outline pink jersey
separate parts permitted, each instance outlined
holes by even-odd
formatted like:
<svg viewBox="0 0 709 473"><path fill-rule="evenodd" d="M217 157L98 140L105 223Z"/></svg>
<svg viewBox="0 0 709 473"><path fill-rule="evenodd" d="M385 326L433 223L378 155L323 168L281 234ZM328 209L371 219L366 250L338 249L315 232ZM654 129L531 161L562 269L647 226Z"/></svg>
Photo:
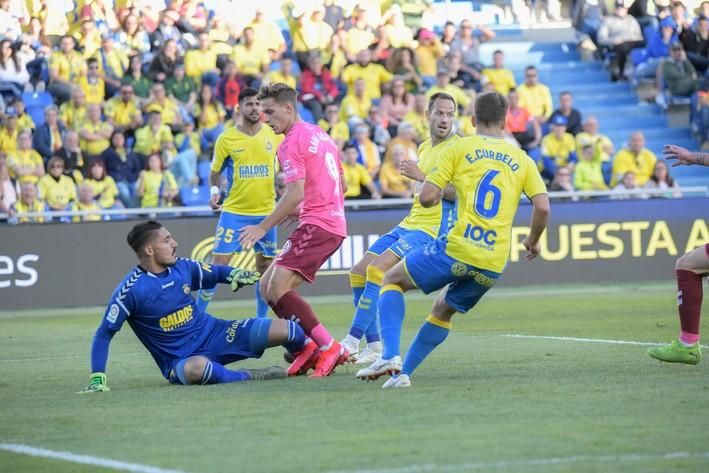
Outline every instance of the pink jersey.
<svg viewBox="0 0 709 473"><path fill-rule="evenodd" d="M277 154L281 168L285 172L286 184L304 178L304 196L300 213L300 224L312 224L332 233L343 237L347 236L344 206L344 196L341 183L342 166L337 146L328 134L319 127L299 120L287 133L284 140L278 147Z"/></svg>

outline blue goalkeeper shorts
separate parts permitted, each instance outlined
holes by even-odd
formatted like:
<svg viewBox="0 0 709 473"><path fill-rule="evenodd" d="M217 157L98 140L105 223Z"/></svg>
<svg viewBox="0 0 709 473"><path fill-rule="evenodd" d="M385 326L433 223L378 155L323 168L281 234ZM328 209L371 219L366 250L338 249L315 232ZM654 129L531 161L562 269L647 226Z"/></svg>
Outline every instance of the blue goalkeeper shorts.
<svg viewBox="0 0 709 473"><path fill-rule="evenodd" d="M368 249L367 251L378 256L388 249L401 259L412 250L427 245L435 239L423 231L417 230L411 230L396 226L391 231L377 239Z"/></svg>
<svg viewBox="0 0 709 473"><path fill-rule="evenodd" d="M260 216L253 216L241 215L222 211L218 223L215 238L213 254L228 255L244 251L239 241L240 230L247 225L257 225L266 217ZM261 254L268 258L274 258L276 253L277 237L276 227L273 227L259 240L254 244L254 252Z"/></svg>
<svg viewBox="0 0 709 473"><path fill-rule="evenodd" d="M407 273L416 286L426 294L442 288L448 286L445 298L447 304L458 312L465 313L474 307L482 297L499 279L500 274L492 271L481 269L455 259L446 254L446 238L440 238L426 246L412 251L403 260Z"/></svg>

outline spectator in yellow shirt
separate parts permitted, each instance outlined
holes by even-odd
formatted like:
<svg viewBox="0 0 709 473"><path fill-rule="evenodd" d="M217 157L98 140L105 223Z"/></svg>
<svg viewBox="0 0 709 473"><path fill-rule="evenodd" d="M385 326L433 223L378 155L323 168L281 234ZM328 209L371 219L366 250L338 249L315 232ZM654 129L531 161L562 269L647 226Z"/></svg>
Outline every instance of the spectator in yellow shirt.
<svg viewBox="0 0 709 473"><path fill-rule="evenodd" d="M211 48L211 41L207 32L201 32L198 37L198 49L193 49L186 52L184 60L187 76L199 83L204 79L209 83L214 85L218 81L219 75L219 71L216 64L217 59L217 55Z"/></svg>
<svg viewBox="0 0 709 473"><path fill-rule="evenodd" d="M70 101L63 103L59 109L59 118L64 125L69 129L77 131L82 128L83 124L86 120L87 112L85 91L78 86L74 86L71 91L71 97Z"/></svg>
<svg viewBox="0 0 709 473"><path fill-rule="evenodd" d="M393 75L382 66L371 62L371 50L365 49L357 53L357 62L346 67L343 71L342 76L342 80L348 87L348 94L354 94L354 84L357 79L364 79L366 86L366 95L372 99L377 99L381 97L381 86L392 79Z"/></svg>
<svg viewBox="0 0 709 473"><path fill-rule="evenodd" d="M581 145L583 141L590 141L594 143L595 152L598 158L603 162L609 162L615 151L613 142L606 136L600 133L599 132L599 126L597 118L594 116L589 116L585 121L583 125L583 131L576 136L577 146L577 154L580 154L581 150Z"/></svg>
<svg viewBox="0 0 709 473"><path fill-rule="evenodd" d="M367 49L375 42L375 34L365 20L363 15L359 14L356 8L350 19L351 27L345 33L344 43L343 45L347 56L350 61L354 61L360 51Z"/></svg>
<svg viewBox="0 0 709 473"><path fill-rule="evenodd" d="M364 79L356 79L354 85L354 93L346 95L343 99L340 106L340 119L345 122L350 123L354 120L359 121L366 119L369 111L372 105L372 101L366 94L366 84Z"/></svg>
<svg viewBox="0 0 709 473"><path fill-rule="evenodd" d="M581 191L600 190L606 190L609 188L605 185L602 169L602 164L598 156L595 154L594 143L589 140L583 140L579 162L577 164L574 170L574 184L576 189Z"/></svg>
<svg viewBox="0 0 709 473"><path fill-rule="evenodd" d="M326 49L331 38L334 34L332 27L323 20L324 16L324 9L320 8L316 8L306 11L301 2L294 2L290 4L286 2L283 7L284 13L284 17L288 19L289 24L289 28L293 42L293 49L296 54L299 64L302 69L307 63L308 57L312 51L317 51Z"/></svg>
<svg viewBox="0 0 709 473"><path fill-rule="evenodd" d="M291 57L286 55L281 58L280 62L280 66L278 70L274 70L267 73L264 79L264 84L276 83L277 82L283 83L294 89L297 87L297 77L292 73L293 69L293 62Z"/></svg>
<svg viewBox="0 0 709 473"><path fill-rule="evenodd" d="M210 150L214 145L218 137L224 130L224 122L226 113L221 103L217 100L213 90L209 85L203 84L200 90L199 96L193 113L197 119L198 128L201 130L201 146L203 150Z"/></svg>
<svg viewBox="0 0 709 473"><path fill-rule="evenodd" d="M23 214L30 213L40 213L45 211L45 206L43 201L37 198L37 189L34 183L26 182L20 185L20 197L11 207L9 212L12 218L19 223L44 223L44 217L23 217Z"/></svg>
<svg viewBox="0 0 709 473"><path fill-rule="evenodd" d="M86 154L89 161L93 158L98 157L104 150L110 146L110 138L113 132L113 127L102 120L100 106L96 104L91 104L87 106L87 119L79 131L79 135L81 139L81 150Z"/></svg>
<svg viewBox="0 0 709 473"><path fill-rule="evenodd" d="M18 136L19 132L17 112L14 107L10 106L5 111L5 116L2 122L2 127L0 127L0 152L5 154L6 156L14 152L17 146Z"/></svg>
<svg viewBox="0 0 709 473"><path fill-rule="evenodd" d="M94 21L91 17L84 17L81 21L79 29L74 36L76 41L81 48L83 55L85 59L92 57L101 46L101 32L98 30Z"/></svg>
<svg viewBox="0 0 709 473"><path fill-rule="evenodd" d="M54 52L49 58L49 72L50 80L47 90L61 103L66 102L69 98L71 93L71 89L86 72L86 63L82 55L75 50L75 39L71 36L66 35L61 38L59 50Z"/></svg>
<svg viewBox="0 0 709 473"><path fill-rule="evenodd" d="M436 93L444 93L450 95L454 99L456 104L463 109L467 108L472 101L471 97L464 92L461 88L450 83L450 79L449 70L444 67L440 67L436 76L436 83L426 91L426 97L429 98Z"/></svg>
<svg viewBox="0 0 709 473"><path fill-rule="evenodd" d="M97 59L90 57L87 61L87 71L86 75L81 77L78 82L80 87L84 92L87 104L102 104L104 100L106 91L104 79L100 77L100 69Z"/></svg>
<svg viewBox="0 0 709 473"><path fill-rule="evenodd" d="M96 52L94 56L98 62L100 73L106 84L106 96L111 97L119 90L123 76L128 68L129 62L128 56L124 50L116 47L111 33L103 33L101 41L101 46Z"/></svg>
<svg viewBox="0 0 709 473"><path fill-rule="evenodd" d="M182 123L182 117L179 111L179 108L175 100L167 96L164 84L157 82L152 85L150 97L143 107L145 112L158 111L161 115L163 123L167 125L172 129L176 129L180 127Z"/></svg>
<svg viewBox="0 0 709 473"><path fill-rule="evenodd" d="M344 194L345 198L362 198L362 187L366 188L369 193L369 197L373 199L381 199L381 195L374 184L372 178L365 167L361 164L357 162L358 156L358 151L356 146L350 143L345 145L342 151L343 159L342 161L343 173L347 186L347 190Z"/></svg>
<svg viewBox="0 0 709 473"><path fill-rule="evenodd" d="M340 149L350 138L349 126L346 122L339 120L339 106L334 103L329 103L325 109L325 118L319 121L318 125L330 135Z"/></svg>
<svg viewBox="0 0 709 473"><path fill-rule="evenodd" d="M357 147L358 153L358 157L357 161L361 164L365 166L371 177L374 178L378 175L381 164L380 152L377 146L369 137L369 126L365 123L359 123L354 130L354 139L353 144Z"/></svg>
<svg viewBox="0 0 709 473"><path fill-rule="evenodd" d="M487 83L492 85L496 91L506 96L511 88L515 88L516 84L514 76L512 72L504 67L504 53L500 50L496 50L493 54L493 67L489 68L484 68L482 72L483 77Z"/></svg>
<svg viewBox="0 0 709 473"><path fill-rule="evenodd" d="M529 111L532 116L538 119L541 124L546 123L552 114L553 110L552 98L548 87L538 81L538 72L535 66L528 66L525 71L525 82L516 88L519 98L519 105Z"/></svg>
<svg viewBox="0 0 709 473"><path fill-rule="evenodd" d="M392 147L391 152L391 159L385 161L381 168L379 176L379 180L381 191L383 197L406 198L413 197L415 180L414 181L402 175L399 168L402 161L408 159L406 147L400 144Z"/></svg>
<svg viewBox="0 0 709 473"><path fill-rule="evenodd" d="M178 188L174 177L171 172L167 170L163 170L163 165L159 154L151 154L147 160L147 168L139 174L136 194L140 198L141 208L167 207L171 207L178 194Z"/></svg>
<svg viewBox="0 0 709 473"><path fill-rule="evenodd" d="M12 150L7 157L7 164L10 177L22 183L26 182L36 184L45 173L44 162L40 154L32 148L32 138L31 131L25 129L17 135L17 148Z"/></svg>
<svg viewBox="0 0 709 473"><path fill-rule="evenodd" d="M138 129L135 133L135 140L134 150L137 154L142 155L143 159L152 154L161 152L162 144L166 142L172 142L173 138L173 134L168 126L163 124L160 112L153 111L148 113L148 120L146 125Z"/></svg>
<svg viewBox="0 0 709 473"><path fill-rule="evenodd" d="M105 162L101 159L96 159L90 163L87 179L84 182L90 186L92 190L92 194L102 209L121 208L124 206L117 199L119 192L115 180L107 174Z"/></svg>
<svg viewBox="0 0 709 473"><path fill-rule="evenodd" d="M653 174L657 158L652 152L645 147L645 138L641 131L637 131L632 133L627 147L618 151L613 160L611 188L614 187L617 183L621 181L624 175L629 172L633 173L638 186L643 187Z"/></svg>
<svg viewBox="0 0 709 473"><path fill-rule="evenodd" d="M81 222L100 221L102 218L100 214L101 208L95 199L94 191L91 185L87 183L84 183L78 186L78 196L77 201L73 204L72 209L74 211L91 211L95 213L86 214L86 215L72 217L72 222Z"/></svg>
<svg viewBox="0 0 709 473"><path fill-rule="evenodd" d="M45 201L47 207L51 210L60 211L67 210L71 204L76 200L76 186L74 180L64 174L64 161L59 157L55 156L49 160L47 166L48 174L44 175L39 181L37 185L40 198Z"/></svg>
<svg viewBox="0 0 709 473"><path fill-rule="evenodd" d="M272 60L279 60L286 49L286 43L281 31L275 23L264 18L264 12L262 7L257 7L254 18L248 26L253 30L256 41L267 49L270 55Z"/></svg>
<svg viewBox="0 0 709 473"><path fill-rule="evenodd" d="M238 67L244 79L248 85L255 88L259 87L264 76L268 70L271 60L267 50L261 45L255 43L254 30L249 27L245 27L242 34L241 43L233 46L232 58Z"/></svg>
<svg viewBox="0 0 709 473"><path fill-rule="evenodd" d="M542 140L541 144L542 166L541 172L542 176L549 180L553 179L557 167L564 166L569 166L573 170L573 165L577 160L575 139L571 134L566 132L567 119L561 115L556 115L551 124L551 131Z"/></svg>
<svg viewBox="0 0 709 473"><path fill-rule="evenodd" d="M416 60L420 72L423 77L425 85L429 85L434 82L437 69L437 63L444 56L445 52L440 42L434 33L427 29L421 29L418 35L418 46L415 51L416 55Z"/></svg>
<svg viewBox="0 0 709 473"><path fill-rule="evenodd" d="M132 85L128 84L123 84L120 88L120 94L107 101L105 105L105 114L107 122L117 131L121 131L126 135L133 136L135 130L141 126L143 122L142 114L135 98Z"/></svg>
<svg viewBox="0 0 709 473"><path fill-rule="evenodd" d="M429 122L426 116L427 104L428 100L426 96L422 94L414 96L414 109L406 114L404 117L403 122L409 123L413 125L417 135L416 140L419 144L429 138L430 135Z"/></svg>
<svg viewBox="0 0 709 473"><path fill-rule="evenodd" d="M21 98L16 98L8 103L10 106L14 107L17 115L17 128L20 130L27 129L34 130L36 127L35 123L31 116L25 112L25 105Z"/></svg>

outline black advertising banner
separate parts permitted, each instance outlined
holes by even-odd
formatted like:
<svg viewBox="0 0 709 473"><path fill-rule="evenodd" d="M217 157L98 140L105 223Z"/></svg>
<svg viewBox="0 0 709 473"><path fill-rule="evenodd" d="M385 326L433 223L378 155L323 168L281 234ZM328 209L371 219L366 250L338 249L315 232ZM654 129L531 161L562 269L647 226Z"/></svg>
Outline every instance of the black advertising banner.
<svg viewBox="0 0 709 473"><path fill-rule="evenodd" d="M552 204L551 224L542 241L542 257L530 262L525 261L522 240L527 232L531 209L529 205L521 205L512 232L510 262L500 284L510 286L568 283L601 283L670 280L674 278L674 262L678 256L709 241L709 198L563 202ZM125 236L136 221L115 221L111 222L0 226L0 310L69 307L104 304L123 277L136 263L135 256L125 242ZM396 225L406 213L404 209L347 211L349 238L322 268L315 285L304 285L303 294L350 294L347 272L376 238ZM216 216L162 220L179 243L178 254L199 259L210 258ZM233 257L232 264L243 267L253 265L253 254L246 253ZM218 292L217 298L252 297L252 290L244 290L235 295L226 289ZM286 235L280 231L279 240L281 245Z"/></svg>

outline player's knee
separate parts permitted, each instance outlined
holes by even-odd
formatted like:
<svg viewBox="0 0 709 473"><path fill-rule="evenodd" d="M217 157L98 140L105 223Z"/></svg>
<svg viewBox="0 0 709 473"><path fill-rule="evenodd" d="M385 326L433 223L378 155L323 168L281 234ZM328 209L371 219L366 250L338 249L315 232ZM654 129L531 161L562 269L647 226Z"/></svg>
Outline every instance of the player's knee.
<svg viewBox="0 0 709 473"><path fill-rule="evenodd" d="M183 369L183 374L186 384L201 384L204 371L209 360L205 357L201 356L194 356L186 360Z"/></svg>
<svg viewBox="0 0 709 473"><path fill-rule="evenodd" d="M690 261L691 261L687 254L684 254L677 259L675 265L675 269L678 270L691 270L691 265Z"/></svg>
<svg viewBox="0 0 709 473"><path fill-rule="evenodd" d="M359 261L351 268L350 274L353 274L361 276L365 276L366 274L366 270L368 265L366 261L363 259Z"/></svg>
<svg viewBox="0 0 709 473"><path fill-rule="evenodd" d="M269 297L268 290L269 285L268 281L262 280L259 286L259 293L262 298L267 301L272 301Z"/></svg>

